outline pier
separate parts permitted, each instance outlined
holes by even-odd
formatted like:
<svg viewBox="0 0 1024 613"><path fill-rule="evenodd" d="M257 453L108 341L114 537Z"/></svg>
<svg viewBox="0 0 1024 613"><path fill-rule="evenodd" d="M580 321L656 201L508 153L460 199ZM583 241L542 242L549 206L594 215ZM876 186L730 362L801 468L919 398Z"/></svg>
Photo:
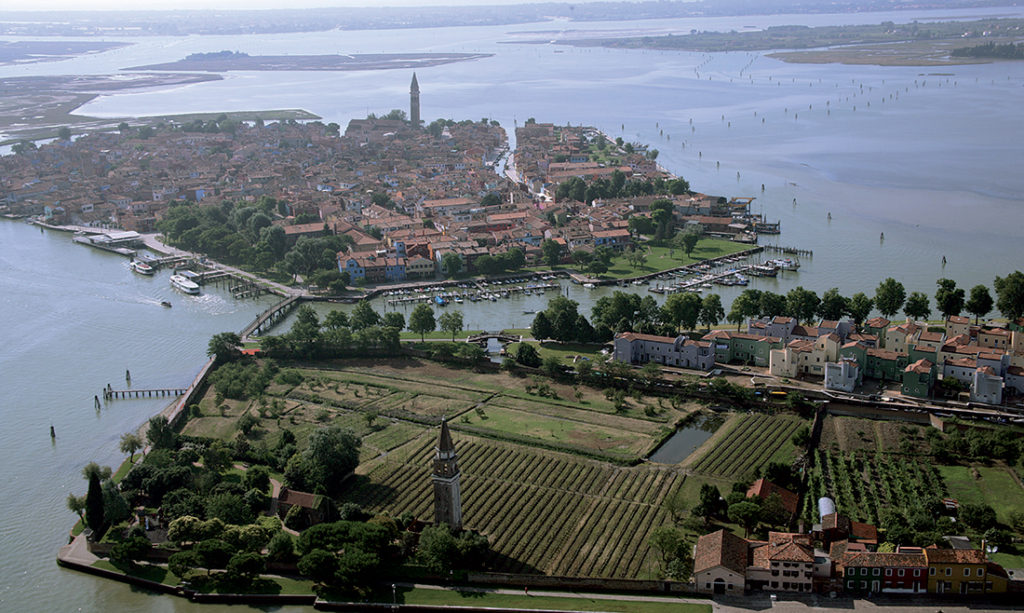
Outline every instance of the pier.
<svg viewBox="0 0 1024 613"><path fill-rule="evenodd" d="M764 245L763 249L768 252L781 253L791 255L796 255L800 256L813 257L813 252L811 250L792 247L775 245Z"/></svg>
<svg viewBox="0 0 1024 613"><path fill-rule="evenodd" d="M122 399L152 397L176 396L180 396L185 394L187 390L182 388L167 388L114 390L109 384L103 391L104 400Z"/></svg>

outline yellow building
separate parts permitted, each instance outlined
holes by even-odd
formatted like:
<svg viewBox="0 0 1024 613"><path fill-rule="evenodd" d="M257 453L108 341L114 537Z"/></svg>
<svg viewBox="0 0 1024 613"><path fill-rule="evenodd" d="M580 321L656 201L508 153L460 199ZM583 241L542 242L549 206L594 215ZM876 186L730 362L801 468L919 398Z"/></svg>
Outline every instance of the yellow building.
<svg viewBox="0 0 1024 613"><path fill-rule="evenodd" d="M925 548L925 553L928 569L928 592L943 594L967 594L1004 593L1007 588L1007 575L999 565L988 562L984 552L980 550L968 550Z"/></svg>

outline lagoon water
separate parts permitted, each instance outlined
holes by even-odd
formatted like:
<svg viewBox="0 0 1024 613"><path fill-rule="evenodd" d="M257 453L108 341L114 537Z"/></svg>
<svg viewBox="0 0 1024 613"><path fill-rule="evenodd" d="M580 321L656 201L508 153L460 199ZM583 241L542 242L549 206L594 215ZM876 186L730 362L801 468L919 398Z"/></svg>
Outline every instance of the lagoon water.
<svg viewBox="0 0 1024 613"><path fill-rule="evenodd" d="M820 291L836 285L845 294L872 290L885 275L900 278L909 289L933 293L935 279L944 275L969 288L1022 267L1024 127L1024 62L929 68L786 64L759 53L712 54L575 48L543 44L560 31L740 29L747 25L897 22L982 15L1020 16L1024 9L1008 9L762 17L581 24L563 22L482 28L136 39L137 45L103 54L50 63L0 67L0 76L102 74L134 65L179 59L189 53L227 49L257 53L492 52L492 58L418 70L425 118L496 118L509 130L526 120L595 125L614 137L648 143L662 153L657 160L701 191L728 196L757 196L753 209L783 223L778 243L815 250L795 275L753 281L752 287L782 292L798 284ZM117 439L163 407L162 400L116 401L95 412L92 398L106 382L118 387L129 368L136 386L183 386L199 370L210 335L243 327L269 300L236 302L213 288L196 299L173 293L163 272L150 280L129 272L124 259L73 244L68 236L6 221L0 225L0 317L6 324L0 356L4 401L0 407L0 461L7 471L7 502L0 511L0 610L193 610L195 605L55 568L53 558L75 517L63 507L67 494L86 491L79 469L90 460L117 465ZM111 116L302 107L337 123L407 105L408 71L231 73L224 81L102 97L80 109L81 114ZM467 328L524 327L545 299L531 296L490 303L462 304ZM594 298L611 290L567 289L587 314ZM721 288L726 305L737 288ZM52 445L48 433L52 422L58 437ZM171 310L158 305L165 298L175 303Z"/></svg>

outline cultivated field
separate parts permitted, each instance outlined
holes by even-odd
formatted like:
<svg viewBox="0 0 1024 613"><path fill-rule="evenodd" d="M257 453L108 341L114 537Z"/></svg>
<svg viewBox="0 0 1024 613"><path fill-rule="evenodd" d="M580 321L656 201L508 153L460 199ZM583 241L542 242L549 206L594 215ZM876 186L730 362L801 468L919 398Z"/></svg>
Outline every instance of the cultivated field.
<svg viewBox="0 0 1024 613"><path fill-rule="evenodd" d="M876 524L882 511L887 508L907 509L917 507L946 495L946 487L940 470L928 462L928 457L915 458L891 454L839 453L818 449L816 453L815 466L810 472L807 493L804 498L803 518L813 523L818 520L817 499L823 496L833 498L838 511L857 521Z"/></svg>
<svg viewBox="0 0 1024 613"><path fill-rule="evenodd" d="M735 479L746 478L771 461L792 462L795 447L790 439L798 428L806 422L795 416L775 416L760 414L748 414L731 421L731 425L724 427L701 448L709 450L691 465L692 470L702 473Z"/></svg>
<svg viewBox="0 0 1024 613"><path fill-rule="evenodd" d="M898 452L919 455L928 455L931 451L930 446L925 437L926 426L914 423L829 415L824 419L819 448L840 452L864 451L871 452Z"/></svg>
<svg viewBox="0 0 1024 613"><path fill-rule="evenodd" d="M685 478L671 469L651 466L624 468L561 453L540 450L456 433L452 432L458 449L465 526L488 535L494 552L489 563L496 570L518 572L540 572L557 575L603 577L646 577L657 565L656 555L651 553L646 541L651 530L670 521L662 506L665 496L679 488ZM371 510L399 514L409 512L423 519L432 519L433 509L430 469L436 441L436 428L380 459L360 465L358 484L347 492L344 500L358 503Z"/></svg>

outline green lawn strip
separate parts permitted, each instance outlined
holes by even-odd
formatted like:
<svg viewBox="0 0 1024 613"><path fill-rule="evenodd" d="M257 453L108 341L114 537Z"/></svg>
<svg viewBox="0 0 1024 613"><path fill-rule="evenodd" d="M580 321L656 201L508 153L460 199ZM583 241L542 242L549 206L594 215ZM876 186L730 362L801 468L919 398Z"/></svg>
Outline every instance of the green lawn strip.
<svg viewBox="0 0 1024 613"><path fill-rule="evenodd" d="M462 606L549 610L631 612L646 613L706 613L712 610L711 605L669 601L649 602L641 601L589 598L581 596L571 597L544 596L542 591L529 594L506 594L490 592L477 592L428 589L424 588L399 588L397 591L398 603L444 606ZM391 602L391 598L381 597L378 602Z"/></svg>
<svg viewBox="0 0 1024 613"><path fill-rule="evenodd" d="M176 586L180 584L180 579L164 567L152 565L139 565L127 572L123 571L112 564L107 560L101 559L92 564L93 567L99 568L128 575L171 586Z"/></svg>
<svg viewBox="0 0 1024 613"><path fill-rule="evenodd" d="M435 330L422 335L424 339L431 339L452 341L452 334L448 331ZM463 341L470 336L474 336L483 332L482 330L463 330L455 334L455 342ZM415 340L417 341L421 339L421 334L409 331L404 331L400 333L401 340Z"/></svg>
<svg viewBox="0 0 1024 613"><path fill-rule="evenodd" d="M625 431L636 432L646 436L656 434L663 428L664 424L641 419L635 419L622 415L597 412L590 408L582 408L566 404L549 402L545 399L531 400L506 396L499 396L490 401L484 408L494 406L580 422Z"/></svg>
<svg viewBox="0 0 1024 613"><path fill-rule="evenodd" d="M951 496L962 504L966 502L991 505L995 510L999 521L1005 524L1009 522L1010 513L1024 508L1024 491L1002 467L974 466L981 478L974 480L970 466L937 466Z"/></svg>

